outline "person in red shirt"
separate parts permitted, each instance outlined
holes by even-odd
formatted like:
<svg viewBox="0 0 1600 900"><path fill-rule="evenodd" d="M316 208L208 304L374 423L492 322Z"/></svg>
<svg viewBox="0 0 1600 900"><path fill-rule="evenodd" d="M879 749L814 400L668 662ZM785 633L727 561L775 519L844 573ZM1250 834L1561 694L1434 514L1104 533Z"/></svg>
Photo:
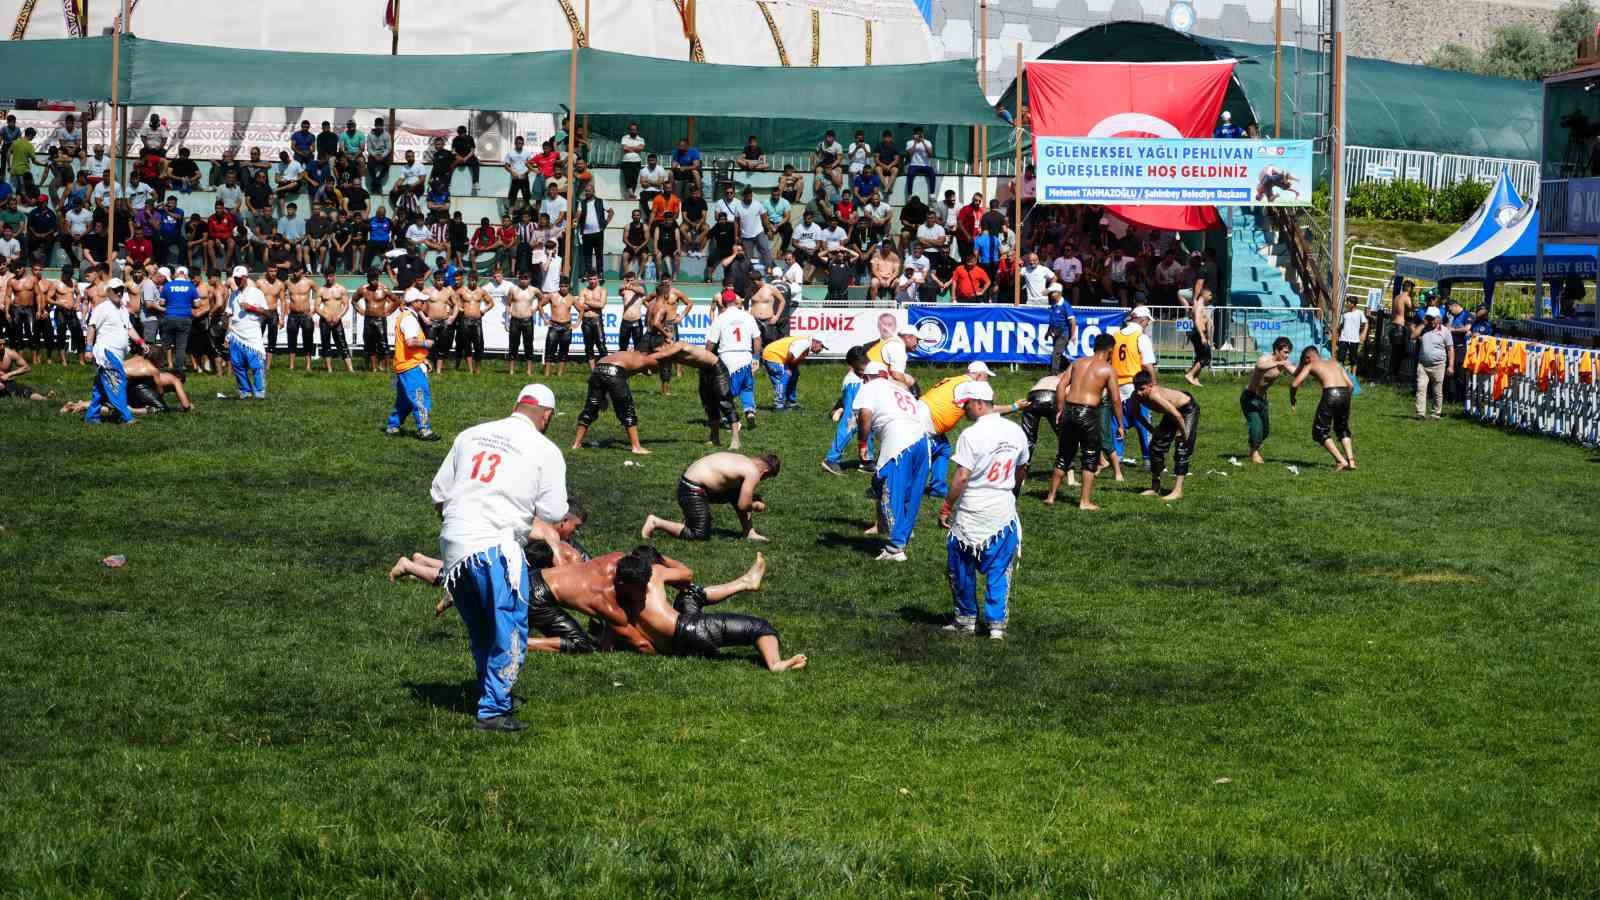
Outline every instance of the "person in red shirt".
<svg viewBox="0 0 1600 900"><path fill-rule="evenodd" d="M507 272L515 271L516 250L519 240L517 228L510 215L505 215L497 232L498 241L497 246L496 266Z"/></svg>
<svg viewBox="0 0 1600 900"><path fill-rule="evenodd" d="M554 148L554 144L550 141L544 141L541 146L541 152L532 157L531 162L538 174L533 185L533 196L542 198L545 193L544 187L546 180L555 177L556 167L561 158Z"/></svg>
<svg viewBox="0 0 1600 900"><path fill-rule="evenodd" d="M958 251L963 257L974 249L974 241L977 234L981 218L985 211L983 204L983 194L976 193L969 204L961 208L957 215L956 232Z"/></svg>
<svg viewBox="0 0 1600 900"><path fill-rule="evenodd" d="M475 272L481 255L494 254L497 259L500 246L499 232L487 217L481 217L479 226L475 231L471 239L472 256L467 262L467 267Z"/></svg>
<svg viewBox="0 0 1600 900"><path fill-rule="evenodd" d="M977 262L976 253L968 252L963 258L963 263L954 270L950 283L955 302L984 302L991 285L991 280L988 274Z"/></svg>
<svg viewBox="0 0 1600 900"><path fill-rule="evenodd" d="M236 251L236 242L235 238L237 221L220 199L215 205L215 212L207 219L204 251L207 270L231 269Z"/></svg>
<svg viewBox="0 0 1600 900"><path fill-rule="evenodd" d="M835 212L839 223L848 230L855 223L855 202L851 191L847 189L841 193L840 199L835 205Z"/></svg>
<svg viewBox="0 0 1600 900"><path fill-rule="evenodd" d="M153 246L149 238L141 230L135 230L124 244L124 251L130 263L135 267L142 267L151 257L153 253Z"/></svg>

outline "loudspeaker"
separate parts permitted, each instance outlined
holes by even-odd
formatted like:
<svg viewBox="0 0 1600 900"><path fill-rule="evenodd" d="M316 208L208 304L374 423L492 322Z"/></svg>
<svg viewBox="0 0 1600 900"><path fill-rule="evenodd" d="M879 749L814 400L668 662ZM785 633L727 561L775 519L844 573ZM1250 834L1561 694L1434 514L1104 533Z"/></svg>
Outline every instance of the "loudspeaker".
<svg viewBox="0 0 1600 900"><path fill-rule="evenodd" d="M501 159L510 144L510 129L511 123L501 111L473 111L469 131L476 142L479 159L492 161Z"/></svg>

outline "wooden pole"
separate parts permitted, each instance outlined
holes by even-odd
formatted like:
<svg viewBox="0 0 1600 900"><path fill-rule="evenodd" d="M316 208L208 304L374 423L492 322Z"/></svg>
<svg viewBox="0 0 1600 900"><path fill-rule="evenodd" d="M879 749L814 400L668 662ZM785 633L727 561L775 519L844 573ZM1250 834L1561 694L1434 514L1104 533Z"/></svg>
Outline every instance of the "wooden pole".
<svg viewBox="0 0 1600 900"><path fill-rule="evenodd" d="M979 33L980 55L980 86L987 102L987 47L988 25L988 0L980 0L980 18ZM977 128L977 139L981 148L978 155L978 173L980 180L980 190L986 201L990 199L988 180L989 170L989 161L987 156L988 136L988 127L984 125Z"/></svg>
<svg viewBox="0 0 1600 900"><path fill-rule="evenodd" d="M1021 201L1022 145L1026 130L1024 126L1023 102L1024 86L1023 43L1017 42L1017 80L1015 138L1016 146L1012 187L1014 208L1015 236L1013 251L1013 305L1021 305L1021 271L1023 227Z"/></svg>
<svg viewBox="0 0 1600 900"><path fill-rule="evenodd" d="M1331 122L1329 146L1331 183L1330 188L1330 309L1324 313L1333 316L1343 305L1345 295L1343 250L1346 230L1345 213L1346 194L1344 169L1345 141L1344 129L1346 112L1344 23L1345 13L1343 0L1331 0L1332 32L1332 65Z"/></svg>
<svg viewBox="0 0 1600 900"><path fill-rule="evenodd" d="M562 272L563 276L570 277L572 269L572 252L576 219L574 166L576 142L573 132L577 117L577 70L579 43L575 32L571 39L571 52L569 66L569 103L566 163L566 177L567 221L565 231Z"/></svg>
<svg viewBox="0 0 1600 900"><path fill-rule="evenodd" d="M1282 24L1282 0L1276 0L1274 20L1275 34L1274 61L1274 138L1281 138L1282 59L1283 51Z"/></svg>
<svg viewBox="0 0 1600 900"><path fill-rule="evenodd" d="M391 56L398 56L400 40L401 14L401 0L393 0L393 20L391 42ZM388 111L387 129L390 140L391 158L398 152L398 125L397 110L392 107ZM379 188L381 193L384 187L380 184Z"/></svg>
<svg viewBox="0 0 1600 900"><path fill-rule="evenodd" d="M120 95L120 52L121 38L129 14L130 0L122 0L122 14L114 27L110 95L111 113L109 121L112 132L108 144L115 150L119 136L117 132ZM106 260L109 272L111 262L115 257L115 243L117 200L117 165L107 166L106 176L110 205L107 211ZM124 123L121 137L125 139L126 127Z"/></svg>
<svg viewBox="0 0 1600 900"><path fill-rule="evenodd" d="M584 0L584 6L583 27L585 38L586 46L592 46L592 34L590 30L591 25L590 20L590 0ZM587 139L590 129L589 115L585 114L583 118L583 133ZM576 145L576 139L569 141L574 148Z"/></svg>

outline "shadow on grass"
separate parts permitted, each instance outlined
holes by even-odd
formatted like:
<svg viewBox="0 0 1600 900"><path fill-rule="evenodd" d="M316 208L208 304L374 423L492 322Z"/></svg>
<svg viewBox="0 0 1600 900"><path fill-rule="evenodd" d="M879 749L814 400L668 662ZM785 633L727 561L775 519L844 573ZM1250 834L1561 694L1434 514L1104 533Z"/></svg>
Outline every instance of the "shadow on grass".
<svg viewBox="0 0 1600 900"><path fill-rule="evenodd" d="M949 621L948 616L942 612L937 613L916 607L903 606L895 610L901 619L911 624L935 627L941 627Z"/></svg>
<svg viewBox="0 0 1600 900"><path fill-rule="evenodd" d="M879 536L842 534L838 532L827 532L818 536L816 544L820 546L851 551L859 553L875 553L883 547L883 538Z"/></svg>
<svg viewBox="0 0 1600 900"><path fill-rule="evenodd" d="M453 683L436 682L424 683L405 682L404 686L415 701L425 703L446 710L462 714L475 715L477 710L478 688L476 681L466 680Z"/></svg>

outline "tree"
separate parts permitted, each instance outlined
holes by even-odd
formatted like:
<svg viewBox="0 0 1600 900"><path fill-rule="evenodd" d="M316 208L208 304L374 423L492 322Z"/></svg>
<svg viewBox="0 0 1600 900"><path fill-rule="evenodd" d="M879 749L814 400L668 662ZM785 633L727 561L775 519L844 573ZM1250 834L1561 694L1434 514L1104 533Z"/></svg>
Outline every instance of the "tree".
<svg viewBox="0 0 1600 900"><path fill-rule="evenodd" d="M1527 24L1505 26L1495 30L1488 47L1480 53L1459 45L1448 44L1441 47L1428 59L1428 64L1435 67L1524 80L1536 80L1570 66L1576 58L1577 45L1580 40L1593 34L1596 15L1590 0L1568 0L1558 12L1555 23L1547 33Z"/></svg>

